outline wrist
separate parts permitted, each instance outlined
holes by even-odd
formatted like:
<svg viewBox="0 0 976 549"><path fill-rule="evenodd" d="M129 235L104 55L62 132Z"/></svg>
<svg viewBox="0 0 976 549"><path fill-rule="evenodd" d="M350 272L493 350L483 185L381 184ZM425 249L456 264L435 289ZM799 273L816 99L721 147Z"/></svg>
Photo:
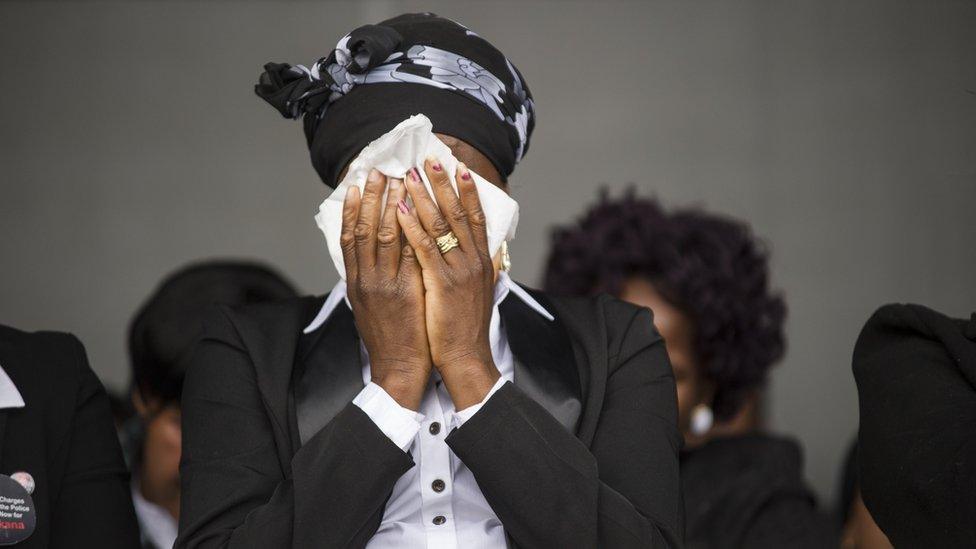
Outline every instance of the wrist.
<svg viewBox="0 0 976 549"><path fill-rule="evenodd" d="M500 377L500 373L492 360L473 359L450 361L438 367L447 389L458 411L482 402Z"/></svg>
<svg viewBox="0 0 976 549"><path fill-rule="evenodd" d="M413 411L419 410L429 375L429 368L423 369L418 368L417 371L384 371L380 368L371 367L372 372L371 377L372 382L379 386L401 406Z"/></svg>

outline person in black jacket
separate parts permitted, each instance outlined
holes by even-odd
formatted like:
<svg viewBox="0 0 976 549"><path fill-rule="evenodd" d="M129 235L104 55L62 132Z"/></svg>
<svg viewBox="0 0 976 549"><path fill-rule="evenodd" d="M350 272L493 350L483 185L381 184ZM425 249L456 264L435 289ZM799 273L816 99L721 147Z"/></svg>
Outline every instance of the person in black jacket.
<svg viewBox="0 0 976 549"><path fill-rule="evenodd" d="M858 441L861 493L867 509L895 547L930 547L951 548L976 547L976 313L968 320L952 318L923 306L894 304L882 307L868 320L856 343L853 360L853 369L858 388L860 411L860 425Z"/></svg>
<svg viewBox="0 0 976 549"><path fill-rule="evenodd" d="M132 473L132 495L141 535L143 549L170 549L176 540L180 498L179 464L181 452L181 398L187 360L196 341L202 335L204 313L215 304L238 305L292 298L298 296L292 285L274 270L260 263L234 260L207 260L187 265L168 275L135 313L129 327L128 347L132 374L131 401L137 415L123 426L123 447L127 452Z"/></svg>
<svg viewBox="0 0 976 549"><path fill-rule="evenodd" d="M768 283L768 257L744 223L695 209L665 212L656 200L638 198L632 192L614 201L605 195L577 223L555 230L545 277L545 288L556 295L587 295L605 291L654 311L655 324L665 340L677 383L679 423L686 446L681 455L681 477L685 508L687 546L696 548L825 547L837 544L803 480L801 450L794 441L760 432L755 420L748 420L770 368L783 355L785 305L781 297L771 292Z"/></svg>
<svg viewBox="0 0 976 549"><path fill-rule="evenodd" d="M26 333L0 324L0 481L6 482L11 477L23 484L32 503L36 525L31 535L15 546L27 548L117 548L134 549L138 547L137 527L128 488L128 475L114 427L106 392L88 364L83 345L70 334L50 332ZM16 529L21 520L4 515L0 520L0 541L10 542L8 527ZM9 498L9 494L0 488L0 493Z"/></svg>
<svg viewBox="0 0 976 549"><path fill-rule="evenodd" d="M434 157L399 178L373 170L361 193L356 187L345 195L341 238L346 277L325 297L215 311L188 369L183 396L182 501L178 547L322 547L649 548L681 546L682 514L679 491L677 409L672 371L648 310L610 298L555 299L517 284L502 269L505 254L489 256L484 216L471 171L502 188L526 149L534 123L533 99L521 75L501 53L470 29L431 14L411 14L356 29L312 68L269 63L256 91L288 117L303 116L314 165L325 183L335 185L346 165L364 146L412 114L424 113L461 166L452 174ZM438 202L435 206L417 171L424 170Z"/></svg>

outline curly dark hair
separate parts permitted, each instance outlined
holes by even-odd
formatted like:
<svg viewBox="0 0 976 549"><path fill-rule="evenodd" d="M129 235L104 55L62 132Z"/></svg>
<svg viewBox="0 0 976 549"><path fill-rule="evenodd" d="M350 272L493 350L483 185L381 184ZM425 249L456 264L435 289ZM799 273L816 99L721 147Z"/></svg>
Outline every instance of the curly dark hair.
<svg viewBox="0 0 976 549"><path fill-rule="evenodd" d="M631 189L620 200L611 200L604 189L599 200L576 224L555 228L545 274L545 289L556 295L591 295L604 292L619 296L624 281L635 276L645 276L663 297L690 317L695 327L694 345L701 374L715 384L716 390L712 406L716 419L729 419L739 410L750 393L765 383L769 368L783 356L785 348L783 328L786 311L784 299L769 289L768 251L754 236L746 223L694 209L665 211L656 199L637 198Z"/></svg>

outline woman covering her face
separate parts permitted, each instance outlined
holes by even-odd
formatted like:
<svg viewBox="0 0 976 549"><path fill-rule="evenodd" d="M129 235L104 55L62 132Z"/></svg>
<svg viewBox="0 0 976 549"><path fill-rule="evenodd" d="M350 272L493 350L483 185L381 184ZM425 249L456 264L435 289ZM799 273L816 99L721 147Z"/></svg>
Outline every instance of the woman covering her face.
<svg viewBox="0 0 976 549"><path fill-rule="evenodd" d="M327 185L334 187L348 165L366 145L413 114L424 114L461 164L453 174L435 157L401 175L372 171L361 193L356 187L345 196L341 238L346 278L327 295L214 313L187 374L183 402L182 506L178 547L451 547L520 548L673 547L681 545L682 515L678 473L679 436L674 382L666 352L647 310L610 298L556 299L513 282L500 266L509 262L489 255L485 222L472 171L507 191L506 180L527 150L536 117L531 92L515 66L483 38L462 26L431 14L412 14L361 27L342 39L334 52L309 68L269 63L256 91L288 118L302 117L314 167ZM425 189L419 170L430 180L433 196Z"/></svg>

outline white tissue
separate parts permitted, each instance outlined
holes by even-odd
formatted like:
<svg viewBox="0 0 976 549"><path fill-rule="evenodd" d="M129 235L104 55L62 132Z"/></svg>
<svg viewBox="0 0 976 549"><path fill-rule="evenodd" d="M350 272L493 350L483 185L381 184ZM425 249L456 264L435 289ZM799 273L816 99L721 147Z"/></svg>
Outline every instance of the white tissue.
<svg viewBox="0 0 976 549"><path fill-rule="evenodd" d="M333 192L323 201L315 218L317 225L324 234L331 257L341 278L345 279L344 260L339 242L341 230L343 201L349 186L356 185L362 191L370 169L375 168L389 177L404 178L410 168L416 167L429 191L430 183L423 169L425 159L429 156L436 157L453 179L458 162L449 148L433 134L431 121L422 114L417 114L403 121L390 131L367 145L349 166L346 175ZM518 203L506 193L471 170L486 219L489 247L489 252L493 258L503 242L514 239L518 218Z"/></svg>

